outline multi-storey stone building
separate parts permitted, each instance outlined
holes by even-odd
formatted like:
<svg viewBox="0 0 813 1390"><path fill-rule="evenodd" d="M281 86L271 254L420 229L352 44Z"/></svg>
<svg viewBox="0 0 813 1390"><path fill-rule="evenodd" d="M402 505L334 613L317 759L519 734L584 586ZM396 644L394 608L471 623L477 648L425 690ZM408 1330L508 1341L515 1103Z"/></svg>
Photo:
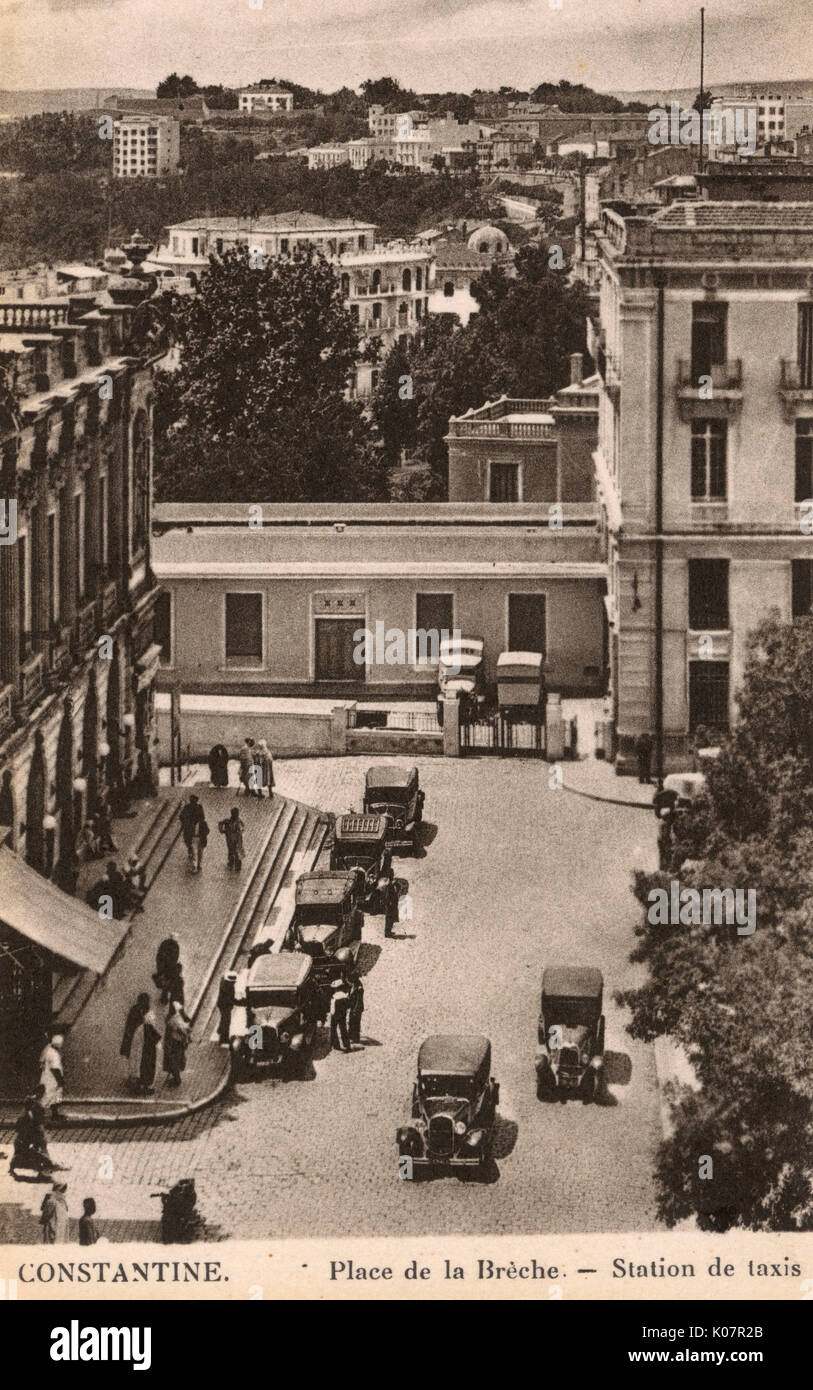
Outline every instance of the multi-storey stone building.
<svg viewBox="0 0 813 1390"><path fill-rule="evenodd" d="M105 797L124 802L130 789L151 790L155 778L152 686L160 649L153 644L153 607L157 593L150 564L152 357L141 345L138 305L146 287L136 280L120 281L99 297L65 294L0 305L0 356L4 381L0 403L1 492L6 530L0 538L0 1030L6 1044L48 1019L53 973L70 965L99 968L89 909L42 883L41 875L69 888L82 821ZM95 922L114 944L115 924ZM51 937L58 918L59 946Z"/></svg>
<svg viewBox="0 0 813 1390"><path fill-rule="evenodd" d="M238 98L238 109L241 114L254 114L258 113L271 114L293 111L294 106L293 93L283 88L272 80L263 79L258 83L240 90Z"/></svg>
<svg viewBox="0 0 813 1390"><path fill-rule="evenodd" d="M630 770L636 736L651 731L667 768L680 764L697 729L722 729L734 718L750 630L772 609L786 621L811 609L813 544L806 521L813 495L813 203L676 202L652 216L629 216L605 207L599 241L601 260L600 327L589 325L588 345L602 378L596 472L608 564L611 686L618 745L618 771Z"/></svg>
<svg viewBox="0 0 813 1390"><path fill-rule="evenodd" d="M359 327L361 350L370 342L378 343L380 363L395 342L414 335L425 320L428 310L429 280L432 258L427 249L396 242L385 246L378 246L367 252L347 252L338 258L341 291L346 304ZM371 394L378 382L379 366L361 360L357 367L353 393L362 398Z"/></svg>
<svg viewBox="0 0 813 1390"><path fill-rule="evenodd" d="M118 178L147 177L164 177L177 172L180 160L180 121L168 117L124 113L113 122L113 173Z"/></svg>

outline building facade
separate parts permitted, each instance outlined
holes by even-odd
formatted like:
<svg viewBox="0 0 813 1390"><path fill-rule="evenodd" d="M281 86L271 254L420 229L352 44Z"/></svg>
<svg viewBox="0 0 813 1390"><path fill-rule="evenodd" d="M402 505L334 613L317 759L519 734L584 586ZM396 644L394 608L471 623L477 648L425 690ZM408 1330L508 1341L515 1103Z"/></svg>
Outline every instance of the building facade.
<svg viewBox="0 0 813 1390"><path fill-rule="evenodd" d="M117 178L148 177L165 177L177 172L180 161L180 124L177 120L163 116L151 116L127 113L120 116L113 122L113 172Z"/></svg>
<svg viewBox="0 0 813 1390"><path fill-rule="evenodd" d="M487 504L263 505L261 526L250 526L246 505L159 504L152 561L163 592L159 610L164 656L160 683L198 694L345 696L359 699L376 692L403 698L433 698L437 682L436 658L392 663L381 649L359 650L359 631L459 630L484 639L486 680L493 684L498 654L509 648L545 652L548 685L552 690L595 692L601 688L604 662L604 572L593 502L566 507L567 524L556 530L547 506L527 504L508 509Z"/></svg>
<svg viewBox="0 0 813 1390"><path fill-rule="evenodd" d="M240 113L249 114L261 113L268 114L293 111L294 107L293 94L272 81L264 80L259 83L240 90L238 96L238 109Z"/></svg>
<svg viewBox="0 0 813 1390"><path fill-rule="evenodd" d="M505 397L450 420L447 442L449 458L448 486L450 502L530 503L563 504L572 504L594 502L593 452L596 448L600 381L597 375L583 381L581 353L571 358L571 383L548 400L514 400Z"/></svg>
<svg viewBox="0 0 813 1390"><path fill-rule="evenodd" d="M342 296L358 327L361 353L372 341L379 347L379 364L396 341L408 339L419 330L428 313L430 271L433 260L428 250L401 242L375 247L370 251L347 252L336 258ZM359 360L352 393L361 398L369 396L376 388L380 366Z"/></svg>
<svg viewBox="0 0 813 1390"><path fill-rule="evenodd" d="M152 363L139 334L138 304L145 287L137 282L96 297L67 294L0 306L0 360L3 370L0 424L4 532L0 541L0 849L3 867L35 885L38 874L71 892L82 821L109 796L113 805L124 803L132 790L148 794L155 782L153 688L160 650L153 642L153 607L157 592L151 569ZM47 944L48 922L40 923L44 937L31 939L16 930L21 901L29 896L23 881L18 893L0 896L0 1031L11 1040L47 1023L53 982L65 967L89 964L79 934L74 955L69 931L57 957ZM64 898L66 918L91 912L72 898Z"/></svg>
<svg viewBox="0 0 813 1390"><path fill-rule="evenodd" d="M350 156L347 144L327 144L309 148L307 153L309 169L331 169L350 162Z"/></svg>
<svg viewBox="0 0 813 1390"><path fill-rule="evenodd" d="M676 202L649 218L602 210L600 325L589 325L588 345L602 380L595 466L608 565L611 685L620 771L632 770L636 736L649 731L662 746L665 767L684 765L691 739L724 728L734 719L749 632L773 609L786 621L811 609L813 542L805 521L813 494L813 203Z"/></svg>

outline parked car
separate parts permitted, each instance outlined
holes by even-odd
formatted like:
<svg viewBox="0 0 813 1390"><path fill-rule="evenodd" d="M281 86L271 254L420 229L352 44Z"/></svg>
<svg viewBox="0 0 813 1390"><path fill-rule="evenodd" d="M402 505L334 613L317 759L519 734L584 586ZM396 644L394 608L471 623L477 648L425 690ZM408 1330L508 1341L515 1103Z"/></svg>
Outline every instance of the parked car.
<svg viewBox="0 0 813 1390"><path fill-rule="evenodd" d="M405 848L416 854L419 846L425 794L419 787L418 767L405 768L392 765L380 765L367 770L363 807L365 814L385 815L388 819L387 839L390 849Z"/></svg>
<svg viewBox="0 0 813 1390"><path fill-rule="evenodd" d="M484 1169L491 1161L493 1132L500 1088L491 1075L491 1043L484 1035L430 1035L419 1049L410 1123L398 1129L396 1139L399 1156L412 1158L413 1171L460 1167Z"/></svg>
<svg viewBox="0 0 813 1390"><path fill-rule="evenodd" d="M539 1051L536 1060L537 1094L540 1099L551 1098L557 1094L563 1101L570 1095L577 1095L587 1102L598 1094L603 1070L605 1021L602 1011L603 977L599 969L566 966L546 968L542 976L541 1008L538 1024Z"/></svg>
<svg viewBox="0 0 813 1390"><path fill-rule="evenodd" d="M386 920L386 932L390 932L398 916L398 892L392 868L391 852L387 844L388 825L386 816L350 813L337 818L330 854L330 866L332 870L361 870L361 891L364 910L370 913L384 913Z"/></svg>
<svg viewBox="0 0 813 1390"><path fill-rule="evenodd" d="M497 699L500 710L507 713L520 709L544 709L545 693L543 670L543 653L522 651L507 651L500 654L497 660Z"/></svg>
<svg viewBox="0 0 813 1390"><path fill-rule="evenodd" d="M449 638L440 643L438 671L438 717L442 724L444 698L457 697L474 712L485 702L484 655L484 642L481 638L460 636Z"/></svg>
<svg viewBox="0 0 813 1390"><path fill-rule="evenodd" d="M308 955L313 962L314 976L321 998L320 1018L325 1016L329 1008L331 986L347 969L357 956L362 934L363 918L361 878L357 870L347 871L316 870L302 875L297 880L295 892L295 913L286 941L287 945Z"/></svg>
<svg viewBox="0 0 813 1390"><path fill-rule="evenodd" d="M686 772L670 774L664 778L662 790L656 792L653 798L653 808L656 816L660 818L664 810L678 810L690 807L692 803L706 792L707 782L703 772Z"/></svg>
<svg viewBox="0 0 813 1390"><path fill-rule="evenodd" d="M284 1068L287 1064L294 1068L313 1043L320 1009L320 1002L313 962L307 954L287 951L275 954L268 952L258 955L250 967L238 973L230 1027L230 1044L235 1074L251 1073L263 1067Z"/></svg>

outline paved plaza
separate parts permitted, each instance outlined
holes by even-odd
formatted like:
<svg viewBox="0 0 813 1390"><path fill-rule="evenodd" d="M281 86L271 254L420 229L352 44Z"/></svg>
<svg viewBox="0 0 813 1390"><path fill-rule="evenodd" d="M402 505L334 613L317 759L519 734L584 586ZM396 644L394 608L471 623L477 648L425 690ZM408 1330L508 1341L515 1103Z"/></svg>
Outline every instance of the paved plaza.
<svg viewBox="0 0 813 1390"><path fill-rule="evenodd" d="M69 1166L69 1208L76 1216L84 1196L95 1195L103 1232L112 1240L154 1236L157 1203L149 1194L185 1176L194 1176L209 1234L231 1238L475 1232L645 1230L654 1226L653 1157L662 1132L654 1050L629 1039L612 991L638 982L641 968L629 964L637 909L629 889L632 868L656 866L656 819L641 808L606 804L550 787L547 763L486 757L461 760L423 759L419 768L426 795L424 854L396 860L396 872L408 881L412 913L385 942L382 917L366 918L362 961L366 995L362 1049L349 1055L326 1052L326 1039L318 1038L312 1064L303 1080L267 1078L240 1086L205 1111L171 1124L119 1130L80 1128L53 1137L52 1152ZM499 1177L491 1183L462 1182L453 1175L416 1185L397 1179L395 1130L407 1118L418 1045L434 1031L485 1032L493 1042L493 1073L502 1086L495 1149ZM536 1100L534 1065L542 965L555 960L597 965L604 971L610 1104L543 1104ZM335 813L359 806L367 758L278 761L277 792ZM2 1163L0 1219L8 1239L38 1239L35 1213L43 1188L10 1182ZM0 1149L10 1152L10 1131L0 1131Z"/></svg>

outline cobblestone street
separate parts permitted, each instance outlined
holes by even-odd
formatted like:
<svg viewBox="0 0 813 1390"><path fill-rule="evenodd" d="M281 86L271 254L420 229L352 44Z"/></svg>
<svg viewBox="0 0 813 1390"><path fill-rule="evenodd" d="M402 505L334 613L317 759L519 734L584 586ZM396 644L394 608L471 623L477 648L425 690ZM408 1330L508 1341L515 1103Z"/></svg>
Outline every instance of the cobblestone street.
<svg viewBox="0 0 813 1390"><path fill-rule="evenodd" d="M306 1079L285 1081L268 1078L244 1085L210 1110L173 1125L121 1131L78 1130L52 1141L52 1152L69 1166L69 1207L74 1216L86 1195L96 1196L102 1228L112 1239L153 1235L157 1203L149 1194L184 1176L195 1176L201 1211L212 1234L233 1237L557 1231L646 1230L654 1225L651 1175L654 1151L660 1138L659 1099L653 1049L630 1041L612 993L638 980L638 968L628 964L637 909L629 891L631 869L655 866L655 818L644 810L595 802L549 788L546 762L487 759L419 761L426 801L423 857L396 859L396 873L408 880L413 917L398 924L396 940L383 940L383 918L366 918L364 954L366 1001L361 1052L326 1054L326 1040L320 1038ZM425 1034L437 1031L483 1032L493 1040L493 1073L502 1086L495 1149L500 1179L490 1184L464 1183L451 1176L418 1185L397 1180L395 1129L407 1117L418 1047ZM534 1062L541 967L555 960L597 965L604 971L607 1054L616 1054L611 1074L630 1078L611 1087L612 1105L540 1105L535 1096ZM359 805L367 759L277 761L278 792L337 813ZM3 1164L0 1199L35 1211L43 1190L8 1182ZM6 1239L38 1238L34 1217L19 1230Z"/></svg>

